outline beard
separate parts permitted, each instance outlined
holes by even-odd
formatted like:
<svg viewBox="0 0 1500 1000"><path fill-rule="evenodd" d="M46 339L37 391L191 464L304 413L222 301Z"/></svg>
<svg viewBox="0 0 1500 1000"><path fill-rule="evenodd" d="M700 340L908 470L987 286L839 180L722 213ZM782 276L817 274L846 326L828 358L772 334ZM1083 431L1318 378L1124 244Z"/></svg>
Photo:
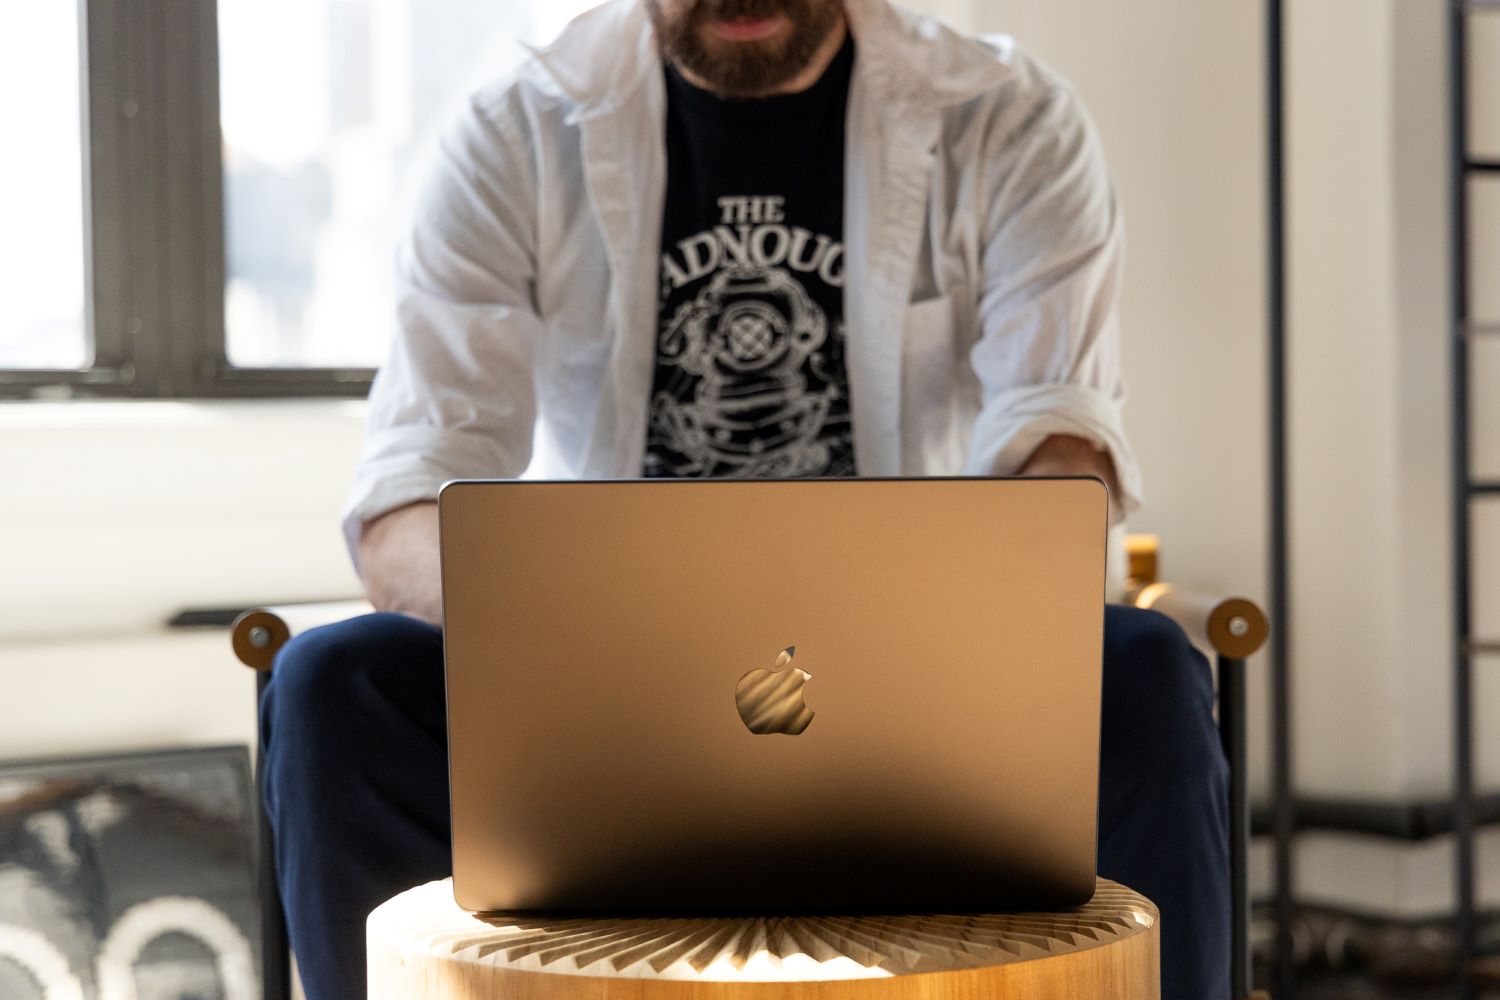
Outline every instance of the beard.
<svg viewBox="0 0 1500 1000"><path fill-rule="evenodd" d="M762 97L795 78L809 63L838 20L842 10L839 0L684 0L672 14L663 9L661 0L645 1L663 56L706 84L711 91L724 98ZM783 15L791 24L791 31L780 37L742 43L712 37L706 27L710 22L773 17Z"/></svg>

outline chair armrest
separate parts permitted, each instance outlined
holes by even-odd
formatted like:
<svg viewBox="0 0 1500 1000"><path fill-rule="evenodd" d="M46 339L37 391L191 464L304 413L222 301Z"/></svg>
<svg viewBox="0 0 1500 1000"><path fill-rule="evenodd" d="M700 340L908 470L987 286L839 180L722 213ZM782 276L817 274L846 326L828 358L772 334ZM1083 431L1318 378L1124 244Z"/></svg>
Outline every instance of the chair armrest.
<svg viewBox="0 0 1500 1000"><path fill-rule="evenodd" d="M1159 580L1160 539L1155 535L1133 534L1126 537L1128 560L1127 600L1135 606L1159 611L1176 621L1195 643L1231 659L1244 659L1261 648L1269 635L1269 622L1264 610L1248 598L1215 594L1174 585Z"/></svg>
<svg viewBox="0 0 1500 1000"><path fill-rule="evenodd" d="M1269 622L1264 612L1255 602L1243 597L1216 595L1208 592L1192 590L1157 581L1132 594L1131 601L1135 606L1161 612L1176 621L1193 641L1231 659L1245 659L1261 648L1269 635Z"/></svg>
<svg viewBox="0 0 1500 1000"><path fill-rule="evenodd" d="M309 629L371 612L373 606L362 600L277 605L249 610L239 616L231 626L231 644L236 657L244 664L258 671L269 671L280 648L294 636Z"/></svg>

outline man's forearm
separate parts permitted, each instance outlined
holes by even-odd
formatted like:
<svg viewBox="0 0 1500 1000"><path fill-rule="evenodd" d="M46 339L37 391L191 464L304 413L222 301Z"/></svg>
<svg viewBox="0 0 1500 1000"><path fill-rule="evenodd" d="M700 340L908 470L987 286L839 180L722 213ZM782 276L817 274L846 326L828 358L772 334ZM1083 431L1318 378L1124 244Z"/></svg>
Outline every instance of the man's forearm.
<svg viewBox="0 0 1500 1000"><path fill-rule="evenodd" d="M1124 520L1119 498L1119 487L1113 463L1108 453L1098 450L1086 439L1070 435L1052 435L1044 440L1021 467L1019 474L1023 476L1071 476L1086 475L1097 476L1106 483L1110 494L1110 524L1114 525Z"/></svg>
<svg viewBox="0 0 1500 1000"><path fill-rule="evenodd" d="M360 572L369 600L377 610L405 613L441 625L441 595L437 503L423 502L399 508L365 523L359 546ZM1118 485L1113 464L1107 453L1096 450L1086 439L1067 435L1052 435L1036 448L1018 474L1025 476L1058 476L1091 475L1100 477L1110 489L1110 523L1117 523L1124 518L1118 500Z"/></svg>
<svg viewBox="0 0 1500 1000"><path fill-rule="evenodd" d="M365 523L358 548L361 575L368 598L377 610L405 613L434 624L441 625L441 594L437 503L421 502L397 509Z"/></svg>

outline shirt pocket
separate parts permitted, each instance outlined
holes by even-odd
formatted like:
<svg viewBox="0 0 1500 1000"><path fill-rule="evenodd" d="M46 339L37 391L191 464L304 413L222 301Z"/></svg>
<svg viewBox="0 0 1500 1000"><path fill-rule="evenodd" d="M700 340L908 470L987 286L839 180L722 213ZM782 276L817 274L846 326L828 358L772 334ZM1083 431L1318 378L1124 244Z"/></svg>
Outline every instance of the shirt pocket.
<svg viewBox="0 0 1500 1000"><path fill-rule="evenodd" d="M922 388L925 380L938 380L950 385L955 358L953 299L951 295L941 295L908 304L903 319L903 384L914 390Z"/></svg>
<svg viewBox="0 0 1500 1000"><path fill-rule="evenodd" d="M903 317L901 390L903 454L902 466L905 474L954 474L962 461L962 452L955 452L954 423L955 394L959 368L955 298L951 295L942 295L909 304Z"/></svg>

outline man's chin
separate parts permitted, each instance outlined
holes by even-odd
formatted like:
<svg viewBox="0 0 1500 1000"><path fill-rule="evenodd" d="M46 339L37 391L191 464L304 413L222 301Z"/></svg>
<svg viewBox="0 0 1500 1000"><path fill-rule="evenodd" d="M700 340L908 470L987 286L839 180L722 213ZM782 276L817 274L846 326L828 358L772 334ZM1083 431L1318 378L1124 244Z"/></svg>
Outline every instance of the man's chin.
<svg viewBox="0 0 1500 1000"><path fill-rule="evenodd" d="M722 97L737 98L761 97L774 91L796 77L806 64L791 65L787 61L784 45L778 40L755 42L722 42L715 40L701 47L701 57L687 68L711 91Z"/></svg>
<svg viewBox="0 0 1500 1000"><path fill-rule="evenodd" d="M728 66L757 64L764 66L773 64L783 58L785 39L779 35L760 40L748 41L733 41L724 39L711 33L711 29L704 29L699 38L700 45L704 54L714 62Z"/></svg>
<svg viewBox="0 0 1500 1000"><path fill-rule="evenodd" d="M645 0L665 56L676 64L691 80L724 98L762 97L776 92L798 78L812 61L829 33L840 23L841 6L833 2L821 3L811 0L784 0L767 12L764 6L749 16L739 15L752 7L746 3L730 8L731 17L716 16L670 21L663 16L661 0Z"/></svg>

